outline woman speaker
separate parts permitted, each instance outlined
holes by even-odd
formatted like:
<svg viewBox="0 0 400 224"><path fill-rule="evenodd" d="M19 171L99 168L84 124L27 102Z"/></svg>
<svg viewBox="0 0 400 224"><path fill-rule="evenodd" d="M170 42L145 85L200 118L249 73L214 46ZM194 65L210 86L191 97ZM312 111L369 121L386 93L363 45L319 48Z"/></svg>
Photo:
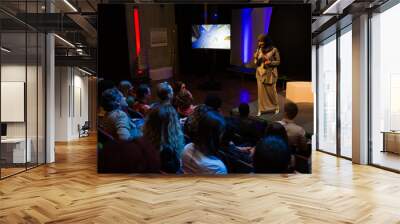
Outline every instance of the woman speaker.
<svg viewBox="0 0 400 224"><path fill-rule="evenodd" d="M276 88L276 84L278 77L278 67L280 63L280 57L278 49L274 46L272 41L270 37L264 34L258 36L257 50L254 54L254 63L257 65L256 74L258 93L258 111L257 116L259 116L263 113L268 112L279 113L279 107L278 96Z"/></svg>

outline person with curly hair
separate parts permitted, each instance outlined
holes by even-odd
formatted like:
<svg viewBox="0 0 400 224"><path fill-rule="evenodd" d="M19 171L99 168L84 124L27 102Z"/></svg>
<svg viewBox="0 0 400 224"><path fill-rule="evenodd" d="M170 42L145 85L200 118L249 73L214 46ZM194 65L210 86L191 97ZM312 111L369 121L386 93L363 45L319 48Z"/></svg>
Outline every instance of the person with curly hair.
<svg viewBox="0 0 400 224"><path fill-rule="evenodd" d="M193 113L195 107L193 104L193 98L189 91L185 90L181 90L176 96L174 105L175 104L177 111L180 116L184 118L189 116L189 115Z"/></svg>
<svg viewBox="0 0 400 224"><path fill-rule="evenodd" d="M180 158L184 145L184 137L178 116L174 108L171 104L163 104L154 108L149 112L143 128L143 137L148 141L156 148L160 150L161 171L168 173L176 173L180 171L181 166L181 162Z"/></svg>

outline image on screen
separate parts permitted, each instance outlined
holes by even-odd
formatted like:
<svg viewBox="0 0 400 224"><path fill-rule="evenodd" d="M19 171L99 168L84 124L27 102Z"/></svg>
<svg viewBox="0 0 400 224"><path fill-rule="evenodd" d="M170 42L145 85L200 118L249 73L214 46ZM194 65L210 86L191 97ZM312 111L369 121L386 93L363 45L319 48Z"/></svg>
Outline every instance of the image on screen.
<svg viewBox="0 0 400 224"><path fill-rule="evenodd" d="M230 40L231 33L230 28L230 24L210 24L204 25L192 25L192 48L195 49L230 49L231 45Z"/></svg>

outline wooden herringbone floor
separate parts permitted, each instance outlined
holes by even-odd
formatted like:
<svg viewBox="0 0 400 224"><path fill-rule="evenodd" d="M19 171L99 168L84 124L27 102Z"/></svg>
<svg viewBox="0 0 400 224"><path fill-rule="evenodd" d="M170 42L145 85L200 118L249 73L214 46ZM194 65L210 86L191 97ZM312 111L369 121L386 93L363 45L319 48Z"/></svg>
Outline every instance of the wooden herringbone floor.
<svg viewBox="0 0 400 224"><path fill-rule="evenodd" d="M57 145L57 163L40 167L10 178L0 181L0 223L179 223L355 223L400 223L400 175L375 168L366 166L353 165L348 161L317 152L313 155L314 162L313 175L242 175L223 177L166 177L119 175L97 175L96 170L95 138L87 138L81 141Z"/></svg>

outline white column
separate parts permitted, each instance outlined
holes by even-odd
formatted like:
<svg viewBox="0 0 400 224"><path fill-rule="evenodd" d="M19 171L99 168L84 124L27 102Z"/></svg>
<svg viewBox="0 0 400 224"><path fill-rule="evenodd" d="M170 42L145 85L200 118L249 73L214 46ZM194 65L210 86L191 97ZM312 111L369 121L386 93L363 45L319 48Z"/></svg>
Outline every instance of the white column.
<svg viewBox="0 0 400 224"><path fill-rule="evenodd" d="M353 64L352 69L353 69L352 90L353 99L352 104L352 159L354 163L361 164L368 164L368 15L361 15L360 17L353 19L352 30L353 34L352 35L353 54L352 59Z"/></svg>
<svg viewBox="0 0 400 224"><path fill-rule="evenodd" d="M54 34L50 33L46 35L46 163L50 163L55 162L55 146L54 142L55 124L55 45ZM47 11L50 12L54 11L54 7L50 0L46 2Z"/></svg>
<svg viewBox="0 0 400 224"><path fill-rule="evenodd" d="M46 70L47 68L46 75L46 83L47 87L46 92L46 116L47 114L46 121L46 141L47 145L46 152L46 163L51 163L55 161L55 147L54 143L55 123L55 64L55 57L54 50L55 46L54 41L54 34L47 34L46 39L47 50L46 55L47 65Z"/></svg>

